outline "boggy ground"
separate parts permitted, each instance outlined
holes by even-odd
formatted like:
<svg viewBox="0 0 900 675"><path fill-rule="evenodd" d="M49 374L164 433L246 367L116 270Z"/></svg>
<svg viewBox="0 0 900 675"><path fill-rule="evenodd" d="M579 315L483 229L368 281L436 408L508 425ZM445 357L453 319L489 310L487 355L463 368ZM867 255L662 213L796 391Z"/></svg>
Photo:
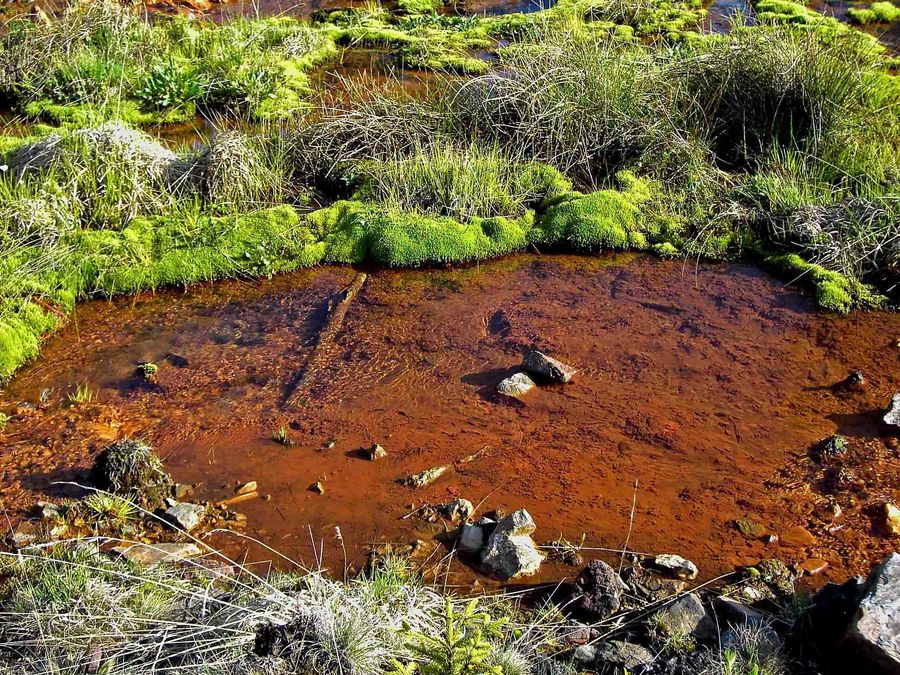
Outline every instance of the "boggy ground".
<svg viewBox="0 0 900 675"><path fill-rule="evenodd" d="M704 579L768 556L795 562L821 557L831 565L815 582L864 572L896 545L875 530L873 509L887 498L900 498L900 458L895 440L878 434L878 413L900 385L897 314L872 312L840 317L815 312L811 301L752 266L665 262L630 256L573 257L520 255L469 268L425 271L372 271L334 341L311 355L329 298L354 277L350 268L323 267L256 282L233 281L80 306L70 324L46 346L41 360L23 369L2 394L7 410L19 407L3 438L1 502L12 518L50 491L54 480L81 480L95 452L114 437L137 436L151 441L178 482L199 482L199 496L213 501L228 496L236 484L254 479L270 498L239 505L248 517L248 534L312 563L311 537L324 541L325 563L337 569L344 563L334 529L339 526L351 561L359 565L371 543L422 540L444 553L432 539L443 527L403 516L421 504L445 502L457 495L482 504L481 511L527 507L538 523L538 541L585 539L585 547L619 548L627 537L634 494L637 498L629 547L635 551L680 553L697 561ZM492 392L529 345L536 345L581 369L574 384L539 389L522 402L501 400ZM810 458L811 446L835 432L851 439L840 483L825 480L835 472ZM414 491L395 480L438 464L452 469L430 487ZM734 526L743 517L782 537L781 545L749 539ZM853 369L863 370L868 387L861 393L839 393L831 387ZM132 373L142 360L159 364L158 385L146 385ZM69 405L66 394L81 382L97 393L92 403ZM817 540L792 549L788 530L803 525ZM376 442L387 448L388 458L371 463L357 451ZM834 524L816 508L833 499L844 513ZM272 432L289 424L292 448L273 442ZM293 404L283 404L289 382L300 383ZM557 579L566 570L545 564L542 577ZM245 542L226 537L225 548L244 548ZM320 496L307 488L318 480L326 487Z"/></svg>

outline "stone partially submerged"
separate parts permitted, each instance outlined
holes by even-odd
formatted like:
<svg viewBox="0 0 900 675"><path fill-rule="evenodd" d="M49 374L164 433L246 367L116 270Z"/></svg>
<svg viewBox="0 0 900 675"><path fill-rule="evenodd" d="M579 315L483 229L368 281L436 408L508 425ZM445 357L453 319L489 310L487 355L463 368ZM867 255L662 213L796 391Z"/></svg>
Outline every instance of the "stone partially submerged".
<svg viewBox="0 0 900 675"><path fill-rule="evenodd" d="M522 367L526 370L544 377L554 382L563 383L569 382L578 371L574 368L555 359L535 349L527 351L523 358Z"/></svg>
<svg viewBox="0 0 900 675"><path fill-rule="evenodd" d="M500 394L514 398L520 398L535 388L535 383L525 372L519 372L501 381L497 386L497 390Z"/></svg>
<svg viewBox="0 0 900 675"><path fill-rule="evenodd" d="M534 574L539 568L545 556L538 550L530 535L535 531L536 527L529 513L523 508L499 520L481 553L481 564L486 572L503 580Z"/></svg>

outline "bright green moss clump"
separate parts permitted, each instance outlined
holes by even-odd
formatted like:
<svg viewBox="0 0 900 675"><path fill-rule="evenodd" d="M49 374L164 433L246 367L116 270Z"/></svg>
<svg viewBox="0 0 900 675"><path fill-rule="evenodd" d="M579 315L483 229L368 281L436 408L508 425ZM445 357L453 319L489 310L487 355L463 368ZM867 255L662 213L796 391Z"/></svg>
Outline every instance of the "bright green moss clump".
<svg viewBox="0 0 900 675"><path fill-rule="evenodd" d="M874 2L870 7L865 9L859 8L849 8L847 12L849 18L855 23L861 24L882 23L892 23L900 19L900 8L888 1Z"/></svg>
<svg viewBox="0 0 900 675"><path fill-rule="evenodd" d="M867 287L839 273L806 261L796 254L767 257L767 263L771 265L781 277L788 281L801 283L814 290L817 304L825 309L840 313L848 313L855 308L876 306L880 299Z"/></svg>
<svg viewBox="0 0 900 675"><path fill-rule="evenodd" d="M629 186L625 191L603 190L585 195L579 195L548 208L530 237L531 242L552 245L568 244L581 249L644 249L648 248L647 223L641 214L641 206L651 198L653 187L648 181L638 179L626 171L619 178Z"/></svg>
<svg viewBox="0 0 900 675"><path fill-rule="evenodd" d="M526 244L526 235L533 225L534 213L530 211L517 218L472 218L469 222L463 223L449 217L383 208L375 205L352 201L342 201L308 215L310 230L323 238L323 261L345 263L374 262L385 266L410 267L451 262L462 262L487 259L522 249Z"/></svg>

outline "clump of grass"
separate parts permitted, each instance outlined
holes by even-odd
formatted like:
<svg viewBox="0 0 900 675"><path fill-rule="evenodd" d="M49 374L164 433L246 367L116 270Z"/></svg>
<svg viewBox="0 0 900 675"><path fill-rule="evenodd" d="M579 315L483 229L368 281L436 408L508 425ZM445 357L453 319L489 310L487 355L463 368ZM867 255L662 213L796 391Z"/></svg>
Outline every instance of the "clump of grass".
<svg viewBox="0 0 900 675"><path fill-rule="evenodd" d="M78 405L90 403L94 400L95 393L85 382L77 385L74 391L67 393L67 398L70 403Z"/></svg>
<svg viewBox="0 0 900 675"><path fill-rule="evenodd" d="M861 24L882 23L887 24L900 20L900 8L888 1L883 1L879 2L874 2L867 8L850 7L847 12L849 18L855 23Z"/></svg>
<svg viewBox="0 0 900 675"><path fill-rule="evenodd" d="M281 426L273 433L272 438L275 442L286 447L291 447L293 444L288 428L285 426Z"/></svg>
<svg viewBox="0 0 900 675"><path fill-rule="evenodd" d="M135 505L125 498L102 492L95 492L87 497L81 502L93 519L103 523L121 524L136 517L138 511Z"/></svg>
<svg viewBox="0 0 900 675"><path fill-rule="evenodd" d="M99 660L101 669L126 675L150 675L172 671L229 674L262 672L279 675L301 672L383 674L395 663L419 663L425 672L456 672L436 668L478 662L482 672L494 672L500 662L536 664L563 626L542 616L521 617L520 623L506 618L519 616L513 600L502 598L459 600L446 597L410 573L409 566L385 560L367 574L340 582L316 572L281 572L265 577L228 560L241 570L239 575L219 576L199 573L201 565L138 567L98 552L98 540L84 540L82 544L62 543L49 550L36 549L0 555L3 583L0 590L0 655L22 673L89 670Z"/></svg>
<svg viewBox="0 0 900 675"><path fill-rule="evenodd" d="M157 364L150 362L145 362L138 365L136 371L139 376L148 383L155 383L159 369Z"/></svg>
<svg viewBox="0 0 900 675"><path fill-rule="evenodd" d="M163 504L166 497L170 496L173 486L172 479L165 471L161 460L146 443L130 439L123 439L106 446L97 457L91 470L91 482L98 488L148 508L154 508Z"/></svg>
<svg viewBox="0 0 900 675"><path fill-rule="evenodd" d="M357 199L374 201L399 210L418 211L451 217L464 222L478 216L485 218L497 216L516 217L552 198L571 190L571 183L552 167L535 162L518 163L495 150L487 150L475 145L459 150L448 144L434 144L411 151L410 155L391 158L385 161L365 162L355 165L352 170L361 183L356 195Z"/></svg>

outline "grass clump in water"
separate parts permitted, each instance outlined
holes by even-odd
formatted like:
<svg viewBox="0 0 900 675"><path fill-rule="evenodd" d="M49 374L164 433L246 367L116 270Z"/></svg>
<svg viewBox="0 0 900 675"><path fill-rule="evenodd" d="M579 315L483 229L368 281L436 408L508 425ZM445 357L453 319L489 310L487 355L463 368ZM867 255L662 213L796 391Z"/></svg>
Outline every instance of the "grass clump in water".
<svg viewBox="0 0 900 675"><path fill-rule="evenodd" d="M113 443L105 447L98 456L91 471L91 482L99 489L107 491L120 498L126 498L145 508L153 508L161 506L172 491L173 483L170 477L165 471L161 460L146 443L130 439L124 439Z"/></svg>

